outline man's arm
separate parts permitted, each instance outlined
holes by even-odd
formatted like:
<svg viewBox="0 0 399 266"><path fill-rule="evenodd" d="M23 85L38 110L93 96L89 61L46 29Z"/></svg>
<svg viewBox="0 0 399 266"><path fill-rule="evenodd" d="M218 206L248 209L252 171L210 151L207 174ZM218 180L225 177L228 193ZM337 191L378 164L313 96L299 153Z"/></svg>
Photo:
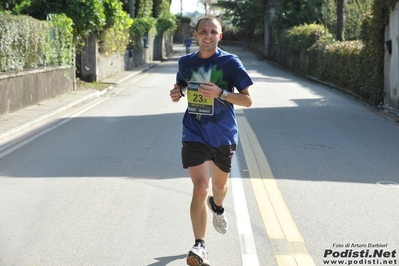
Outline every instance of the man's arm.
<svg viewBox="0 0 399 266"><path fill-rule="evenodd" d="M248 87L243 90L237 93L230 92L229 91L225 101L231 102L230 103L246 107L250 107L252 104L252 99L249 93L249 87ZM219 98L223 91L222 89L217 86L217 85L210 82L205 82L205 84L201 84L201 86L198 90L204 97Z"/></svg>
<svg viewBox="0 0 399 266"><path fill-rule="evenodd" d="M250 107L252 104L252 98L249 93L249 87L247 87L247 88L237 93L228 92L228 94L226 100L227 101L236 105L247 107Z"/></svg>
<svg viewBox="0 0 399 266"><path fill-rule="evenodd" d="M185 96L187 89L187 87L180 85L179 85L175 83L174 86L175 87L171 90L170 91L170 96L173 102L177 102L181 99L180 98Z"/></svg>

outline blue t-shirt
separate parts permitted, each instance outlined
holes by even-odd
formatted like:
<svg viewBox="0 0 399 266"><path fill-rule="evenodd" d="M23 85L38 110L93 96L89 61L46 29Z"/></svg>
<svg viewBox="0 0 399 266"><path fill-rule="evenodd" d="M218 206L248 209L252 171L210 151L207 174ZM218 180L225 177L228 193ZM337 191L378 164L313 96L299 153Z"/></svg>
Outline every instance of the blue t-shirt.
<svg viewBox="0 0 399 266"><path fill-rule="evenodd" d="M253 83L238 56L224 51L218 48L215 54L205 60L198 57L196 52L183 56L179 60L176 81L177 85L187 86L189 81L193 81L202 82L209 81L217 85L217 86L230 92L234 92L234 88L241 92ZM201 115L191 114L186 110L183 120L183 130L182 141L194 141L204 143L214 148L224 145L238 144L238 129L233 104L219 99L214 99L214 111L213 115Z"/></svg>

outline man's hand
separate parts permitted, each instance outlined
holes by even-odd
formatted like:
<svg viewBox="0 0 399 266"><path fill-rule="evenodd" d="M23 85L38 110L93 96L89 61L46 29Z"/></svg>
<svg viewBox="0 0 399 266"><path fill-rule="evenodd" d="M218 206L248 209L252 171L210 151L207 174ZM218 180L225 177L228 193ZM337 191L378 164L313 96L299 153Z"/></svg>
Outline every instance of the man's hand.
<svg viewBox="0 0 399 266"><path fill-rule="evenodd" d="M222 89L217 86L217 85L210 82L206 82L203 84L201 84L199 89L198 90L204 97L213 98L217 98L221 95Z"/></svg>
<svg viewBox="0 0 399 266"><path fill-rule="evenodd" d="M174 88L171 90L170 91L170 96L173 102L178 102L180 100L181 96L181 91L178 85L176 84L174 84Z"/></svg>

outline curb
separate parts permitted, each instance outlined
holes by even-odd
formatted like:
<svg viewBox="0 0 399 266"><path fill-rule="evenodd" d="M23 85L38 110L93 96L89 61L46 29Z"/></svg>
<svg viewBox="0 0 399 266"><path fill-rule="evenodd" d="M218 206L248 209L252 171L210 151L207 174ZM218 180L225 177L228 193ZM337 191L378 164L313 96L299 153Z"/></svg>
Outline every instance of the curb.
<svg viewBox="0 0 399 266"><path fill-rule="evenodd" d="M99 83L108 84L119 84L139 74L146 72L150 69L159 64L157 63L150 63L152 64L148 64L146 67L135 69L137 70L128 75L122 78L121 78L114 82L108 81L102 81ZM112 78L113 77L109 78L112 79ZM118 75L117 73L116 75ZM106 78L105 80L107 80Z"/></svg>
<svg viewBox="0 0 399 266"><path fill-rule="evenodd" d="M0 143L3 143L8 140L18 135L28 131L32 129L39 124L54 117L60 113L79 105L85 103L89 102L95 99L100 97L104 94L111 90L114 86L123 82L139 74L143 73L156 66L156 63L153 63L139 70L137 70L126 76L114 82L101 82L105 84L110 84L110 86L100 91L95 91L62 106L56 109L38 117L28 122L26 122L18 126L11 129L0 134Z"/></svg>

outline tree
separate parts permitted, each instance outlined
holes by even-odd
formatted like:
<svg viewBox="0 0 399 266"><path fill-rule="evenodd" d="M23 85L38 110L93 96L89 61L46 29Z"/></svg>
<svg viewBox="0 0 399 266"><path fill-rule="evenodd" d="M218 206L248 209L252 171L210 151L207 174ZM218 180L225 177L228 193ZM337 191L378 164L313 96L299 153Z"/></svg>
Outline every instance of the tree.
<svg viewBox="0 0 399 266"><path fill-rule="evenodd" d="M247 40L254 41L257 39L262 39L264 32L264 19L265 5L263 0L242 0L236 1L224 0L220 0L212 5L221 8L224 12L220 14L220 19L224 22L225 26L224 32L227 33L226 29L235 32L236 38L243 38ZM225 34L226 38L229 34Z"/></svg>
<svg viewBox="0 0 399 266"><path fill-rule="evenodd" d="M338 41L342 41L346 38L344 38L345 26L345 12L346 0L337 0L337 30L336 37Z"/></svg>
<svg viewBox="0 0 399 266"><path fill-rule="evenodd" d="M199 3L203 5L204 7L205 14L209 14L211 9L212 8L210 8L214 1L212 0L199 0Z"/></svg>
<svg viewBox="0 0 399 266"><path fill-rule="evenodd" d="M277 2L274 22L273 20L274 27L273 27L276 32L277 36L283 33L287 30L295 26L303 24L309 24L317 22L321 24L323 23L323 2L318 0L294 0L296 1L288 0L280 0Z"/></svg>
<svg viewBox="0 0 399 266"><path fill-rule="evenodd" d="M16 6L22 2L22 0L4 0L0 1L0 10L13 10L15 7Z"/></svg>
<svg viewBox="0 0 399 266"><path fill-rule="evenodd" d="M365 15L371 10L372 5L375 0L345 0L344 7L345 20L344 23L343 36L345 40L357 40L361 38L361 25ZM323 23L334 36L335 39L337 39L337 17L337 0L323 0Z"/></svg>

